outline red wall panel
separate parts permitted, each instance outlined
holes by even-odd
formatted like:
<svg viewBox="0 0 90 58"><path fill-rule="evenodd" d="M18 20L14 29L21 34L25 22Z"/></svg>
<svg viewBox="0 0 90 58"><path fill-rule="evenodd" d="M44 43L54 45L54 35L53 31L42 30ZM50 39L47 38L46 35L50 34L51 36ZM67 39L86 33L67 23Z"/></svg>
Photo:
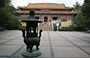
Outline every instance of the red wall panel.
<svg viewBox="0 0 90 58"><path fill-rule="evenodd" d="M72 20L72 16L67 16L67 18L69 21Z"/></svg>

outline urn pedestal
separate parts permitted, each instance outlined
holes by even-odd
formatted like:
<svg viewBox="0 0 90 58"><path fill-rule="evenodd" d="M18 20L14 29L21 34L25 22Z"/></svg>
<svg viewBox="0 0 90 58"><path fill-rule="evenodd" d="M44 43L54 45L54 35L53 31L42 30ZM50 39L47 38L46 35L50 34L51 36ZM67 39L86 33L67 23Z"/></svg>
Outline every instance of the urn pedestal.
<svg viewBox="0 0 90 58"><path fill-rule="evenodd" d="M25 58L40 58L38 57L42 55L41 50L39 50L33 49L32 52L33 53L31 53L25 49L22 53L22 56Z"/></svg>

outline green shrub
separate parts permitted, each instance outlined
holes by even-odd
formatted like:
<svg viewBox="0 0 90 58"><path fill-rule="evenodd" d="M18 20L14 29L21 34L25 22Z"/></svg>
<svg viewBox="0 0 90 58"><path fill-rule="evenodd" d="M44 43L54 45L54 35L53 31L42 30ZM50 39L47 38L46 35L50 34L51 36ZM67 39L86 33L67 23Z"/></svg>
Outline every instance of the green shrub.
<svg viewBox="0 0 90 58"><path fill-rule="evenodd" d="M62 28L58 30L60 31L73 31L73 28L71 27L62 27Z"/></svg>
<svg viewBox="0 0 90 58"><path fill-rule="evenodd" d="M66 22L67 20L68 19L63 19L61 20Z"/></svg>
<svg viewBox="0 0 90 58"><path fill-rule="evenodd" d="M25 26L21 26L20 25L19 30L26 30L26 27Z"/></svg>
<svg viewBox="0 0 90 58"><path fill-rule="evenodd" d="M60 30L60 25L62 24L59 24L59 29L58 27L59 31L73 31L73 29L70 25L70 27L62 27ZM54 31L58 30L57 29L56 23L52 26L54 26Z"/></svg>
<svg viewBox="0 0 90 58"><path fill-rule="evenodd" d="M54 31L58 30L57 29L57 28L56 24L52 25L54 26Z"/></svg>
<svg viewBox="0 0 90 58"><path fill-rule="evenodd" d="M54 26L54 31L58 30L57 29L56 23L57 24L56 22L53 26ZM61 25L59 22L59 27ZM60 29L60 28L61 27L57 28Z"/></svg>
<svg viewBox="0 0 90 58"><path fill-rule="evenodd" d="M76 31L86 31L86 28L84 27L74 27L73 30Z"/></svg>

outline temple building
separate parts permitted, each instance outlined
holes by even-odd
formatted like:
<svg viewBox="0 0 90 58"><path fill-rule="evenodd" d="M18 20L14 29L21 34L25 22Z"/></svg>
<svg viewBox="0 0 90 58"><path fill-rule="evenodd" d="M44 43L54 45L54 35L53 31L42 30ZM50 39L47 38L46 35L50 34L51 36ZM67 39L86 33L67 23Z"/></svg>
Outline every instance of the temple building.
<svg viewBox="0 0 90 58"><path fill-rule="evenodd" d="M75 9L72 7L67 7L63 4L49 3L32 3L34 4L30 3L26 6L20 7L22 6L18 7L19 9L20 10L16 11L16 14L20 16L19 17L25 18L29 16L29 11L33 9L35 10L35 15L38 20L42 20L43 22L43 23L47 24L45 23L52 24L59 22L61 25L61 27L67 27L71 25L72 23L73 18L77 13L73 11Z"/></svg>

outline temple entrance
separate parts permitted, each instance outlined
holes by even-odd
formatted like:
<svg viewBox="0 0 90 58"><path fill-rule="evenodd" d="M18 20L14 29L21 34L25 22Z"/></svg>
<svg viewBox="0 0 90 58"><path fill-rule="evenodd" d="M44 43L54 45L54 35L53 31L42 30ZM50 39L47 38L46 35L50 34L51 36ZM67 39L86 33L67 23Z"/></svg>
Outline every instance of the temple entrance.
<svg viewBox="0 0 90 58"><path fill-rule="evenodd" d="M57 22L58 17L52 17L52 22L55 23Z"/></svg>
<svg viewBox="0 0 90 58"><path fill-rule="evenodd" d="M44 17L44 22L47 22L48 18L49 17Z"/></svg>
<svg viewBox="0 0 90 58"><path fill-rule="evenodd" d="M56 21L57 19L57 17L54 17L51 19Z"/></svg>

